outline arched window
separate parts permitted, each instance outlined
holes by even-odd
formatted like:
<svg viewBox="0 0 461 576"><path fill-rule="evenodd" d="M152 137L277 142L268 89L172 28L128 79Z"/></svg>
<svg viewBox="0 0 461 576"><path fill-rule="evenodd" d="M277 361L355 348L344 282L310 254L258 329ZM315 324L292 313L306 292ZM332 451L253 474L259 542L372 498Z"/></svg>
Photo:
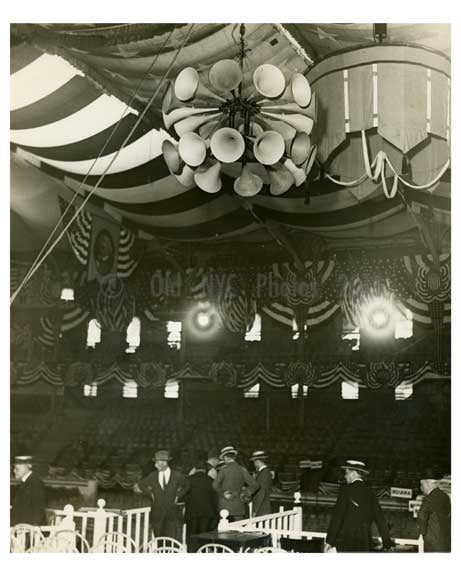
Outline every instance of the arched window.
<svg viewBox="0 0 461 576"><path fill-rule="evenodd" d="M411 311L406 308L400 309L401 313L400 318L396 321L395 331L394 335L395 339L405 339L413 337L413 315Z"/></svg>
<svg viewBox="0 0 461 576"><path fill-rule="evenodd" d="M244 398L257 398L259 397L260 389L260 383L258 383L253 386L244 392Z"/></svg>
<svg viewBox="0 0 461 576"><path fill-rule="evenodd" d="M357 382L347 381L342 382L341 394L343 399L352 400L357 400L359 397L359 386Z"/></svg>
<svg viewBox="0 0 461 576"><path fill-rule="evenodd" d="M260 314L256 313L255 316L253 324L250 330L246 332L245 337L245 341L261 341L261 318Z"/></svg>
<svg viewBox="0 0 461 576"><path fill-rule="evenodd" d="M94 348L96 344L101 341L101 327L98 321L94 318L95 319L90 320L88 324L87 339L87 347Z"/></svg>
<svg viewBox="0 0 461 576"><path fill-rule="evenodd" d="M300 384L295 384L291 386L291 397L293 398L297 398L300 390L299 389ZM302 385L302 393L303 397L307 397L308 395L308 385Z"/></svg>
<svg viewBox="0 0 461 576"><path fill-rule="evenodd" d="M179 350L181 347L181 342L182 322L173 321L169 321L167 324L168 342L168 346L175 349Z"/></svg>
<svg viewBox="0 0 461 576"><path fill-rule="evenodd" d="M91 384L85 384L83 388L83 395L86 397L96 397L97 395L97 386L96 382Z"/></svg>
<svg viewBox="0 0 461 576"><path fill-rule="evenodd" d="M406 400L412 396L413 392L413 385L410 383L403 381L402 383L395 387L395 400Z"/></svg>
<svg viewBox="0 0 461 576"><path fill-rule="evenodd" d="M296 321L293 317L292 332L292 340L298 340L300 337L300 332ZM307 323L305 323L304 325L304 329L305 335L307 332Z"/></svg>
<svg viewBox="0 0 461 576"><path fill-rule="evenodd" d="M177 380L171 379L166 381L164 392L164 398L175 399L179 398L179 383Z"/></svg>
<svg viewBox="0 0 461 576"><path fill-rule="evenodd" d="M126 340L129 346L125 351L127 353L134 353L140 344L140 337L141 323L139 318L135 316L130 323L127 329L127 338Z"/></svg>
<svg viewBox="0 0 461 576"><path fill-rule="evenodd" d="M130 380L126 381L123 387L122 394L123 398L137 398L137 393L138 387L137 383L133 380Z"/></svg>
<svg viewBox="0 0 461 576"><path fill-rule="evenodd" d="M348 325L343 327L342 340L348 340L355 341L355 345L351 348L352 352L360 349L360 328L355 326Z"/></svg>
<svg viewBox="0 0 461 576"><path fill-rule="evenodd" d="M68 301L73 301L74 299L74 289L72 288L63 288L61 292L61 297L60 295L61 300Z"/></svg>

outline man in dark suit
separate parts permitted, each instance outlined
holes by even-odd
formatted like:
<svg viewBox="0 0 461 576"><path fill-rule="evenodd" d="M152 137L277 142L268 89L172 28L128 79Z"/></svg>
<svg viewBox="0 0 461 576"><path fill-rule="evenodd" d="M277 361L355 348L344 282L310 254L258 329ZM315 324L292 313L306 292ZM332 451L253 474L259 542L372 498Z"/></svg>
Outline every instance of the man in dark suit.
<svg viewBox="0 0 461 576"><path fill-rule="evenodd" d="M21 482L16 490L12 503L11 512L11 526L22 523L40 526L46 524L46 517L45 513L46 503L46 493L44 484L38 476L32 469L32 456L18 456L14 458L14 477Z"/></svg>
<svg viewBox="0 0 461 576"><path fill-rule="evenodd" d="M424 552L450 552L451 548L451 502L449 496L439 488L438 483L442 477L441 473L429 470L424 473L424 477L421 481L421 491L425 494L421 507L418 512L418 523L419 529L424 541Z"/></svg>
<svg viewBox="0 0 461 576"><path fill-rule="evenodd" d="M251 500L251 495L257 488L256 483L249 473L246 468L238 464L235 460L238 451L232 446L227 446L221 450L220 458L224 460L225 464L218 472L217 477L213 482L213 488L217 491L219 499L218 506L220 512L224 508L229 511L228 521L234 521L244 519L246 512L246 505L243 499L244 488L247 487Z"/></svg>
<svg viewBox="0 0 461 576"><path fill-rule="evenodd" d="M268 457L264 451L259 450L254 452L250 458L252 460L256 470L256 474L255 479L257 486L256 492L253 494L252 505L252 517L265 515L271 513L271 509L270 496L272 488L272 474L267 464Z"/></svg>
<svg viewBox="0 0 461 576"><path fill-rule="evenodd" d="M364 484L363 478L368 474L364 462L349 460L341 467L345 472L346 485L341 489L330 523L326 540L324 551L328 552L335 546L339 552L368 552L372 550L372 535L371 528L374 521L377 525L383 544L384 549L388 549L393 545L385 519L376 496L370 487Z"/></svg>
<svg viewBox="0 0 461 576"><path fill-rule="evenodd" d="M210 531L215 529L217 525L217 496L212 486L212 479L206 474L206 464L204 460L195 462L193 474L189 476L189 484L188 491L185 497L185 520L187 527L187 532L189 536Z"/></svg>
<svg viewBox="0 0 461 576"><path fill-rule="evenodd" d="M169 467L170 456L167 450L160 450L155 453L154 460L156 469L141 480L134 486L134 492L139 493L150 494L152 501L150 519L151 526L155 537L165 536L177 538L177 529L181 521L181 517L179 508L177 504L183 497L187 490L187 482L183 475Z"/></svg>

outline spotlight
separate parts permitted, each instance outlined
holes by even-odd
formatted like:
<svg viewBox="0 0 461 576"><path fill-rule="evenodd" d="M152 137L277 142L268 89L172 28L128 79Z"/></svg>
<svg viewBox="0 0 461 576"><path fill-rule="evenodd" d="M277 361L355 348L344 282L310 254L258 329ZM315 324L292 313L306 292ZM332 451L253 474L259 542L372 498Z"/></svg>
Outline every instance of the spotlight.
<svg viewBox="0 0 461 576"><path fill-rule="evenodd" d="M387 326L390 321L390 316L389 311L383 308L375 308L371 313L369 318L369 322L372 327L376 329L383 329Z"/></svg>
<svg viewBox="0 0 461 576"><path fill-rule="evenodd" d="M216 308L208 302L200 302L191 309L190 309L186 316L186 324L188 332L194 338L202 340L211 338L217 335L220 328L220 320Z"/></svg>
<svg viewBox="0 0 461 576"><path fill-rule="evenodd" d="M210 326L211 320L209 314L205 312L202 311L197 313L196 320L197 324L202 328L206 328Z"/></svg>
<svg viewBox="0 0 461 576"><path fill-rule="evenodd" d="M360 328L370 337L376 339L389 338L394 332L396 320L398 316L398 311L395 307L391 299L380 297L376 297L365 302L362 306L360 317L361 317L361 324Z"/></svg>

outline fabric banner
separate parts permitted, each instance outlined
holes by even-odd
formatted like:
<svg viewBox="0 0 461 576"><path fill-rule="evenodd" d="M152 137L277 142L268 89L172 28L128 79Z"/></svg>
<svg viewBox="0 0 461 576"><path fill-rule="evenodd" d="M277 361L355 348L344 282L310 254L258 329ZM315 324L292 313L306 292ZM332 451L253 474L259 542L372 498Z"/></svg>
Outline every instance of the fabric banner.
<svg viewBox="0 0 461 576"><path fill-rule="evenodd" d="M114 380L122 385L129 381L135 381L143 388L161 388L165 386L167 379L210 380L225 388L249 389L258 383L276 389L288 388L298 384L320 389L345 381L357 382L359 386L375 390L385 387L393 388L404 382L413 386L428 378L432 379L445 378L450 375L450 365L428 361L399 362L391 361L370 362L365 364L350 362L318 363L301 361L251 364L223 362L195 365L189 362L184 365L174 365L157 362L142 362L138 364L134 361L120 365L116 362L109 366L100 366L82 362L77 362L66 365L62 363L44 362L32 367L24 363L13 363L12 367L15 377L14 384L22 386L29 385L41 380L54 386L65 386L74 387L92 383L100 386Z"/></svg>

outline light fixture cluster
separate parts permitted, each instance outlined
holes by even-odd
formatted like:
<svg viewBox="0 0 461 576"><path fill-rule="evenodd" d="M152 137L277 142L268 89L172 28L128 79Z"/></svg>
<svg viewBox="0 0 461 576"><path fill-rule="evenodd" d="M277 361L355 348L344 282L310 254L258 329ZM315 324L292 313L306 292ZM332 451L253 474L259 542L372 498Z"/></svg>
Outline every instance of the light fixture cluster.
<svg viewBox="0 0 461 576"><path fill-rule="evenodd" d="M222 188L221 171L234 178L234 189L237 194L247 197L256 195L266 183L272 195L282 195L294 185L299 187L306 179L316 157L316 146L311 144L310 136L316 116L316 99L306 78L301 73L294 73L288 84L282 71L274 65L264 64L257 67L252 74L252 86L246 87L248 76L244 71L244 29L242 25L240 63L235 60L226 59L216 62L205 75L192 67L183 68L174 82L170 82L162 103L163 120L167 129L173 127L180 140L177 144L169 140L163 142L162 151L169 170L185 186L195 185L209 193L216 193Z"/></svg>

